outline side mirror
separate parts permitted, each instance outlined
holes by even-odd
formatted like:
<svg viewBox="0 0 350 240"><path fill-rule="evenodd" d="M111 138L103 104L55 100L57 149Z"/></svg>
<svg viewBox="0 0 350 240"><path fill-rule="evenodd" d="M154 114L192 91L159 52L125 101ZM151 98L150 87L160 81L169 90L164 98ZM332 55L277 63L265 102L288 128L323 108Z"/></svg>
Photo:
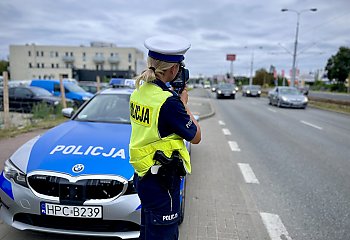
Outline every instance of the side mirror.
<svg viewBox="0 0 350 240"><path fill-rule="evenodd" d="M198 123L200 119L200 116L198 115L193 115L193 116Z"/></svg>
<svg viewBox="0 0 350 240"><path fill-rule="evenodd" d="M72 108L63 108L62 111L63 116L67 118L71 118L72 117L74 113L74 109Z"/></svg>

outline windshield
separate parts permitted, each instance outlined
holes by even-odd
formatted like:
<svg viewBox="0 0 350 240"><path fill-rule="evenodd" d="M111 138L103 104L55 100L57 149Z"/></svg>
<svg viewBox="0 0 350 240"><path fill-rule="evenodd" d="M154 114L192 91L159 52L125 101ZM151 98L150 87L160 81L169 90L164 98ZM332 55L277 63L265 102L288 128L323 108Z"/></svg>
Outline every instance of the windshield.
<svg viewBox="0 0 350 240"><path fill-rule="evenodd" d="M76 84L66 84L65 87L71 92L86 92L85 90Z"/></svg>
<svg viewBox="0 0 350 240"><path fill-rule="evenodd" d="M262 87L255 85L253 85L249 88L252 90L260 90L261 88Z"/></svg>
<svg viewBox="0 0 350 240"><path fill-rule="evenodd" d="M130 123L129 101L130 95L126 94L102 94L94 97L82 110L75 118L75 120L82 121L102 122L125 123Z"/></svg>
<svg viewBox="0 0 350 240"><path fill-rule="evenodd" d="M36 87L32 87L31 89L33 93L37 96L53 96L50 92L42 88Z"/></svg>
<svg viewBox="0 0 350 240"><path fill-rule="evenodd" d="M232 89L235 87L231 84L220 84L218 88L223 89Z"/></svg>
<svg viewBox="0 0 350 240"><path fill-rule="evenodd" d="M281 88L280 91L281 94L290 95L300 95L301 93L295 88Z"/></svg>

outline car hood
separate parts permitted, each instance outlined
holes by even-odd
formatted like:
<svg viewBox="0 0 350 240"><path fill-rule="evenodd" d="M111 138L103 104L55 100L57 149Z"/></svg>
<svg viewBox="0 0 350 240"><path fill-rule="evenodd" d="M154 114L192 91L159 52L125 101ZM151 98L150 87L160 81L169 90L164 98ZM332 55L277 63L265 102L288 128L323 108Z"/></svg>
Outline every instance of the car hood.
<svg viewBox="0 0 350 240"><path fill-rule="evenodd" d="M48 101L61 101L61 98L60 97L52 96L36 96L37 99L40 99Z"/></svg>
<svg viewBox="0 0 350 240"><path fill-rule="evenodd" d="M131 128L130 124L99 123L89 122L82 122L70 120L48 131L41 136L31 140L20 148L11 158L15 165L27 174L36 171L50 171L68 174L74 177L76 176L93 174L114 175L118 175L123 177L128 180L132 178L134 171L129 162L129 154L128 147L130 138Z"/></svg>

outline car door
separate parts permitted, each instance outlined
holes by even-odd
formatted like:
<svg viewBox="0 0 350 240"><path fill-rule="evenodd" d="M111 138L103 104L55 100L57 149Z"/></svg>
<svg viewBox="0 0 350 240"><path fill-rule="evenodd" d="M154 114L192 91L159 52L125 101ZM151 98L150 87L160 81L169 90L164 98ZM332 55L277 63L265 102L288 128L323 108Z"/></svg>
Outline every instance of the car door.
<svg viewBox="0 0 350 240"><path fill-rule="evenodd" d="M19 110L23 112L30 112L33 106L34 102L33 98L34 96L34 95L29 89L21 87L19 87L15 89L15 101Z"/></svg>
<svg viewBox="0 0 350 240"><path fill-rule="evenodd" d="M274 87L276 88L272 91L271 98L271 103L274 105L276 105L278 100L278 93L279 89L278 87Z"/></svg>

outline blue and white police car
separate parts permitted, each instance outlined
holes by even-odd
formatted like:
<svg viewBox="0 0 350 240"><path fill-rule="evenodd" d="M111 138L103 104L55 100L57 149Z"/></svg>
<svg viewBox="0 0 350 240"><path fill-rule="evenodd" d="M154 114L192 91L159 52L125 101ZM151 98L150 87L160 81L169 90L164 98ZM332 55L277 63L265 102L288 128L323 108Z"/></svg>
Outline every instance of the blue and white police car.
<svg viewBox="0 0 350 240"><path fill-rule="evenodd" d="M2 206L0 210L0 216L8 225L21 230L30 230L64 234L95 236L114 236L123 239L138 238L141 209L140 201L132 183L134 171L129 162L128 146L130 138L131 128L129 116L129 99L133 89L129 88L109 88L98 93L81 107L77 112L73 114L73 109L64 109L62 113L71 119L30 140L17 150L6 162L0 177L0 198ZM182 211L184 211L184 200L185 178L181 184L181 195Z"/></svg>

